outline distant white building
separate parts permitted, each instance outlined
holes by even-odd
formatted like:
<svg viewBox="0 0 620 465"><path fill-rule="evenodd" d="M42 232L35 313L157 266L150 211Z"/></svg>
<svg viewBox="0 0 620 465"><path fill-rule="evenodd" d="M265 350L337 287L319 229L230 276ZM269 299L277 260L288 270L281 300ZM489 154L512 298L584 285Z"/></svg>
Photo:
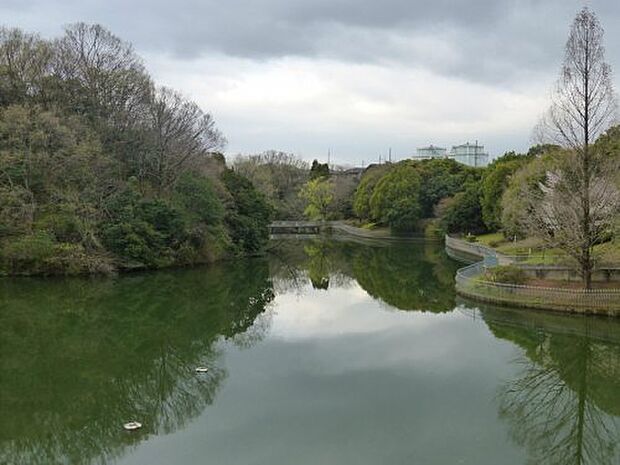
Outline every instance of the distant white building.
<svg viewBox="0 0 620 465"><path fill-rule="evenodd" d="M412 158L419 159L447 158L447 149L445 148L435 146L431 144L427 147L422 147L417 149L416 156Z"/></svg>
<svg viewBox="0 0 620 465"><path fill-rule="evenodd" d="M452 147L449 157L463 164L474 167L483 167L487 165L489 156L484 150L484 146L478 144L478 142L471 144L468 142L465 144L458 145Z"/></svg>
<svg viewBox="0 0 620 465"><path fill-rule="evenodd" d="M468 142L464 144L453 146L449 154L446 148L430 145L426 147L417 148L416 155L411 158L417 160L424 160L438 158L446 158L453 159L458 162L473 167L483 167L487 165L489 156L484 150L484 146L480 145L476 142L474 145Z"/></svg>

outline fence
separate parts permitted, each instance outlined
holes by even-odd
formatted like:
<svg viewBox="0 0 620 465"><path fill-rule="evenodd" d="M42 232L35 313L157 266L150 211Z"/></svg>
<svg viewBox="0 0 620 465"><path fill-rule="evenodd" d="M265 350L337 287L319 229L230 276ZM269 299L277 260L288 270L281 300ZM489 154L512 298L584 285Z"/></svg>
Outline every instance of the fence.
<svg viewBox="0 0 620 465"><path fill-rule="evenodd" d="M487 269L497 265L510 263L519 266L518 260L499 254L494 250L479 244L469 243L446 235L446 249L449 255L454 257L461 254L479 258L478 262L457 270L455 281L457 292L464 296L492 303L507 304L525 307L585 313L593 313L620 316L620 289L600 289L592 290L542 287L508 284L485 281L483 277Z"/></svg>

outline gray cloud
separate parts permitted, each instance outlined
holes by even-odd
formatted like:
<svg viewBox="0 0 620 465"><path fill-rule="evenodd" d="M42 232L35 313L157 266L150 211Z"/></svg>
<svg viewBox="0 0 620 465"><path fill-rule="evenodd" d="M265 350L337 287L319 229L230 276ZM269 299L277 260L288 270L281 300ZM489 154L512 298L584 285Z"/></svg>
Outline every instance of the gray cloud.
<svg viewBox="0 0 620 465"><path fill-rule="evenodd" d="M569 22L583 2L576 0L523 1L503 0L436 0L432 1L388 0L381 2L366 0L236 0L220 1L184 0L172 2L167 0L52 2L45 0L16 1L4 0L0 9L5 22L10 23L13 15L23 26L38 25L44 19L47 29L56 17L63 23L78 20L98 22L135 44L138 49L151 53L162 52L189 59L215 52L233 56L260 60L285 56L323 57L356 62L393 63L430 69L438 73L483 82L506 82L522 79L521 73L547 72L558 65ZM592 7L599 13L608 33L608 42L620 42L620 3L614 0L593 0ZM413 46L420 41L426 46L421 48ZM615 59L612 65L620 65Z"/></svg>
<svg viewBox="0 0 620 465"><path fill-rule="evenodd" d="M418 145L431 142L454 143L481 138L495 155L511 149L525 149L530 141L530 130L544 105L541 100L558 73L571 20L583 4L583 0L275 0L0 0L0 24L36 31L47 37L58 36L64 24L80 21L102 24L120 37L133 43L138 52L148 57L147 67L166 84L183 90L215 114L231 142L231 150L250 151L275 147L319 155L330 147L358 162L375 156L391 145L396 153L407 155ZM589 0L588 5L596 12L607 32L608 62L620 74L620 2L616 0ZM285 102L274 106L266 97L256 106L248 96L265 95L286 70L284 81L291 88L278 90ZM305 79L323 79L317 98L297 101ZM341 110L352 102L378 106L376 119ZM296 65L312 63L302 77L286 67L290 60ZM330 129L324 133L317 132L316 127L325 123ZM369 119L377 123L370 131L365 124ZM441 111L427 111L436 101ZM371 73L382 70L371 76L359 76L360 71ZM330 68L331 64L339 69L336 77ZM230 93L246 92L240 99ZM269 83L258 78L268 74ZM422 107L423 118L416 112Z"/></svg>

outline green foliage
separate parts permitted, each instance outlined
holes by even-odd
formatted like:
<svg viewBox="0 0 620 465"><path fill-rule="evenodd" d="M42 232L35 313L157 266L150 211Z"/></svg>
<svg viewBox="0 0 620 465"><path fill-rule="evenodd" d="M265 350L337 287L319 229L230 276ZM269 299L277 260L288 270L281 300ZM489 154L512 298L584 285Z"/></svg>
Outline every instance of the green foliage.
<svg viewBox="0 0 620 465"><path fill-rule="evenodd" d="M545 180L548 168L554 163L555 158L563 154L557 151L552 151L534 159L517 170L509 179L508 185L502 196L501 203L501 226L505 236L509 238L517 237L522 238L528 234L526 220L530 213L528 203L528 199L532 192L539 190L540 183Z"/></svg>
<svg viewBox="0 0 620 465"><path fill-rule="evenodd" d="M561 147L557 145L553 144L538 144L533 146L528 150L527 155L530 159L544 155L548 153L556 151L561 149ZM518 154L517 157L521 157Z"/></svg>
<svg viewBox="0 0 620 465"><path fill-rule="evenodd" d="M594 145L594 153L596 157L611 158L620 158L620 125L617 125L610 128L602 135L597 139Z"/></svg>
<svg viewBox="0 0 620 465"><path fill-rule="evenodd" d="M179 203L194 222L203 222L209 225L214 224L218 224L223 220L224 210L222 203L217 196L210 180L191 173L187 173L180 178L175 187L175 192Z"/></svg>
<svg viewBox="0 0 620 465"><path fill-rule="evenodd" d="M67 26L62 37L51 42L17 30L0 29L0 252L2 273L37 274L72 274L114 271L115 267L157 267L208 262L226 256L229 252L256 253L266 241L269 208L247 180L226 178L228 187L219 175L225 170L225 158L218 153L225 141L210 115L171 89L155 87L132 47L100 26L80 23Z"/></svg>
<svg viewBox="0 0 620 465"><path fill-rule="evenodd" d="M320 163L315 159L311 165L310 174L310 179L312 180L320 178L328 177L330 173L329 167L327 163Z"/></svg>
<svg viewBox="0 0 620 465"><path fill-rule="evenodd" d="M127 453L141 438L119 433L119 418L126 418L138 409L141 421L155 432L180 430L212 403L221 383L226 379L222 351L217 348L223 339L246 345L262 338L267 328L254 322L275 296L267 262L263 260L245 260L202 269L142 274L115 280L98 279L42 280L0 279L2 377L0 381L2 416L0 423L3 437L19 437L19 444L8 444L3 438L0 461L7 464L46 464L108 462ZM191 366L210 366L209 376L197 377Z"/></svg>
<svg viewBox="0 0 620 465"><path fill-rule="evenodd" d="M415 163L415 166L419 172L421 181L420 198L421 214L423 218L428 218L433 216L434 208L438 203L442 199L453 196L457 193L463 191L463 186L470 182L477 182L480 178L481 170L469 167L450 159L431 159Z"/></svg>
<svg viewBox="0 0 620 465"><path fill-rule="evenodd" d="M58 208L49 208L50 213L42 213L42 216L36 221L35 226L36 230L42 230L51 233L56 240L62 242L70 242L79 243L81 239L80 231L79 218L71 209L69 205L58 205Z"/></svg>
<svg viewBox="0 0 620 465"><path fill-rule="evenodd" d="M174 262L174 253L185 238L184 224L181 213L162 200L143 200L134 191L128 190L114 197L108 204L107 208L112 216L111 220L107 221L102 230L103 239L107 249L124 258L131 261L123 266L158 267L169 265Z"/></svg>
<svg viewBox="0 0 620 465"><path fill-rule="evenodd" d="M514 265L503 265L491 268L486 271L482 278L484 280L498 283L518 285L523 285L527 283L528 277L524 270Z"/></svg>
<svg viewBox="0 0 620 465"><path fill-rule="evenodd" d="M503 156L494 161L486 170L482 182L482 190L481 203L483 219L488 230L493 231L498 231L501 227L501 219L502 213L501 202L502 196L508 184L509 178L521 167L533 159L533 155L520 155L513 152L508 152Z"/></svg>
<svg viewBox="0 0 620 465"><path fill-rule="evenodd" d="M407 230L419 229L423 226L418 222L422 218L430 218L434 216L436 207L443 199L450 198L463 190L466 184L480 182L481 170L468 167L453 160L447 159L433 159L420 162L404 162L394 165L381 165L368 170L364 175L355 193L353 208L357 217L363 220L371 220L390 225L396 229ZM393 175L393 171L404 170L408 173L412 184L405 188L401 181L400 186L391 188L392 194L380 208L377 204L382 197L382 193L375 195L379 184L382 183L383 188L401 175ZM376 209L371 208L373 195ZM403 187L401 194L396 192Z"/></svg>
<svg viewBox="0 0 620 465"><path fill-rule="evenodd" d="M51 235L42 231L20 237L3 246L2 257L4 264L3 268L10 274L22 274L31 272L38 273L46 273L46 267L45 262L53 256L55 243Z"/></svg>
<svg viewBox="0 0 620 465"><path fill-rule="evenodd" d="M32 203L32 197L30 192L23 188L15 186L12 189L8 187L0 187L0 238L15 235L24 234L31 230L33 220L34 206Z"/></svg>
<svg viewBox="0 0 620 465"><path fill-rule="evenodd" d="M416 169L410 163L402 163L397 165L379 180L370 199L370 207L371 219L388 225L396 231L410 231L415 229L420 218L421 210L419 202L420 188L420 177Z"/></svg>
<svg viewBox="0 0 620 465"><path fill-rule="evenodd" d="M476 236L471 234L472 233L468 233L464 238L467 242L471 243L475 243L479 241L478 240Z"/></svg>
<svg viewBox="0 0 620 465"><path fill-rule="evenodd" d="M46 269L45 274L64 275L93 274L111 274L114 269L113 264L108 256L88 253L81 244L63 243L55 244L53 255L45 261ZM30 269L28 274L32 274Z"/></svg>
<svg viewBox="0 0 620 465"><path fill-rule="evenodd" d="M480 185L476 183L469 183L466 187L464 192L460 192L450 199L446 199L440 209L440 215L442 227L445 231L450 233L463 232L477 234L485 232L486 227L482 218L482 212L480 202Z"/></svg>
<svg viewBox="0 0 620 465"><path fill-rule="evenodd" d="M249 180L229 169L223 172L221 178L230 196L230 204L226 211L225 220L229 230L231 239L239 252L253 254L258 253L268 241L268 227L273 213L264 196L256 190Z"/></svg>
<svg viewBox="0 0 620 465"><path fill-rule="evenodd" d="M427 311L441 313L454 308L454 291L453 278L458 266L444 257L440 249L427 243L424 247L407 244L400 244L387 247L370 247L366 245L354 249L349 260L352 261L352 275L358 283L369 295L401 310Z"/></svg>
<svg viewBox="0 0 620 465"><path fill-rule="evenodd" d="M370 205L370 199L376 185L379 181L390 169L390 165L377 165L367 169L364 173L360 182L355 192L353 202L353 211L357 217L363 220L367 220L371 218Z"/></svg>
<svg viewBox="0 0 620 465"><path fill-rule="evenodd" d="M330 208L334 199L333 188L332 182L323 178L315 178L307 182L300 192L300 196L306 203L304 213L309 219L323 221L328 219Z"/></svg>

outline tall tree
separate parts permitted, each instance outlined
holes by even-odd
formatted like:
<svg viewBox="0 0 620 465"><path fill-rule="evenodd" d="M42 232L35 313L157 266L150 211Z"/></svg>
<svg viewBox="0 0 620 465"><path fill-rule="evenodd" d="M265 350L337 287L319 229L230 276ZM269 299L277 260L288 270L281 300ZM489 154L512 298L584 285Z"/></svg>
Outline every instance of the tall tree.
<svg viewBox="0 0 620 465"><path fill-rule="evenodd" d="M111 123L117 128L123 128L132 124L139 115L143 114L150 97L152 84L140 58L136 55L131 45L123 41L101 26L82 23L77 23L66 27L64 37L55 42L56 49L54 67L54 74L66 84L79 85L79 91L73 98L73 110L80 112L88 112L90 116L95 115Z"/></svg>
<svg viewBox="0 0 620 465"><path fill-rule="evenodd" d="M309 219L324 221L328 218L331 206L334 199L333 184L330 180L323 178L316 178L308 181L304 186L300 192L300 197L306 201L306 206L304 213Z"/></svg>
<svg viewBox="0 0 620 465"><path fill-rule="evenodd" d="M414 166L407 162L401 162L383 176L374 189L369 203L372 219L380 223L388 225L394 230L403 232L412 231L416 228L421 215L420 198L420 189L421 183L420 176Z"/></svg>
<svg viewBox="0 0 620 465"><path fill-rule="evenodd" d="M238 155L234 161L234 170L249 179L259 191L263 193L274 207L276 219L299 219L303 218L304 201L298 195L300 190L309 178L309 167L307 162L293 154L271 150L259 154L246 156Z"/></svg>
<svg viewBox="0 0 620 465"><path fill-rule="evenodd" d="M143 171L149 176L159 192L173 185L180 175L201 158L205 158L209 153L222 149L226 142L224 136L216 127L213 117L209 114L203 112L197 104L186 100L177 92L163 86L157 92L149 108L148 121L150 146L152 150L146 157L139 171Z"/></svg>
<svg viewBox="0 0 620 465"><path fill-rule="evenodd" d="M590 289L592 271L594 267L593 248L609 228L604 216L617 207L606 202L618 203L618 199L612 182L607 179L610 171L609 160L596 154L591 145L616 119L617 104L612 83L610 66L605 62L603 39L604 31L595 14L586 7L578 13L573 23L566 46L564 62L560 78L554 91L552 104L537 128L540 138L560 145L574 152L575 160L565 160L549 178L541 190L543 199L538 199L540 206L533 218L532 229L552 245L563 249L578 262L585 286ZM564 213L562 203L570 200L570 204L564 205ZM576 197L577 205L569 197ZM570 190L571 196L563 195ZM554 217L548 216L553 209Z"/></svg>
<svg viewBox="0 0 620 465"><path fill-rule="evenodd" d="M327 177L330 175L330 171L329 167L327 163L320 163L315 159L312 163L310 171L310 178L313 179Z"/></svg>
<svg viewBox="0 0 620 465"><path fill-rule="evenodd" d="M24 102L41 93L45 77L49 74L52 56L52 50L48 43L40 39L37 35L25 33L18 29L7 29L0 26L0 106Z"/></svg>

